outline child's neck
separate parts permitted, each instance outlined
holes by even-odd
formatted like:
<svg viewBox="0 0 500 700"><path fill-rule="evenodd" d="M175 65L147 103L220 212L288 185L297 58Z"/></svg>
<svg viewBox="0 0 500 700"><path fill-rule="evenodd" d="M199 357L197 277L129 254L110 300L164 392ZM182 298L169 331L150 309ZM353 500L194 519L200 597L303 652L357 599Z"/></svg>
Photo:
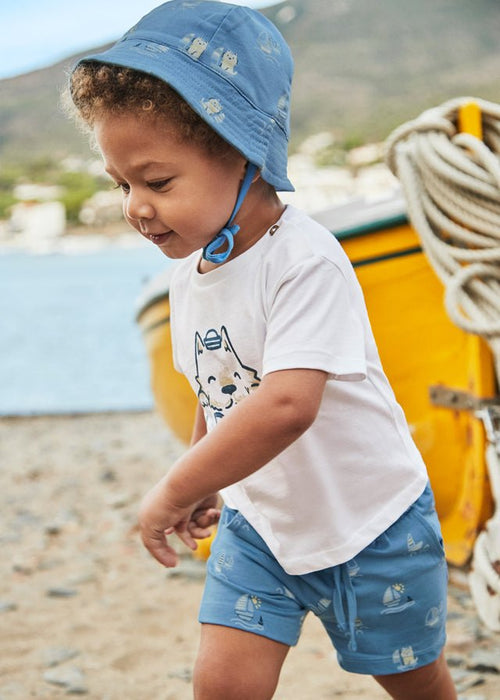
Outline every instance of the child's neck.
<svg viewBox="0 0 500 700"><path fill-rule="evenodd" d="M239 225L240 229L234 238L234 247L228 261L233 259L252 247L259 240L264 236L271 226L277 222L285 210L285 206L279 198L276 192L259 178L251 187L234 222ZM199 272L204 273L221 266L220 264L212 263L202 258L199 264Z"/></svg>

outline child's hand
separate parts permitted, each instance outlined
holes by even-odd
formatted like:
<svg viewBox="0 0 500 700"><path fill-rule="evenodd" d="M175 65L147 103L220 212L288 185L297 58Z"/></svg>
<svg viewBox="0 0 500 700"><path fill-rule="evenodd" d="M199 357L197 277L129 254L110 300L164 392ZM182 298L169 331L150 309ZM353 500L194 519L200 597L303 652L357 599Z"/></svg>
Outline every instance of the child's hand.
<svg viewBox="0 0 500 700"><path fill-rule="evenodd" d="M209 537L212 532L212 527L218 523L220 516L220 510L218 507L218 496L215 494L208 497L201 502L197 504L196 510L192 514L188 525L188 529L193 538L202 539Z"/></svg>
<svg viewBox="0 0 500 700"><path fill-rule="evenodd" d="M178 556L175 550L168 544L167 536L175 533L192 551L198 547L194 538L202 539L210 534L209 527L218 520L219 512L215 507L217 496L211 496L201 502L184 507L177 506L170 501L166 480L162 478L144 498L139 513L139 527L143 543L153 557L166 567L175 567L178 562Z"/></svg>

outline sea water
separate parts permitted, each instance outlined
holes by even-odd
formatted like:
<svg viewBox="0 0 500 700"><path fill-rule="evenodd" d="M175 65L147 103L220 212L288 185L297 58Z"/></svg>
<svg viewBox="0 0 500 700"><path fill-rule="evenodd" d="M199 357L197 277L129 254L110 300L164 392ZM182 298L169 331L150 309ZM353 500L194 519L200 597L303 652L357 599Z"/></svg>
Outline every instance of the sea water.
<svg viewBox="0 0 500 700"><path fill-rule="evenodd" d="M39 255L22 252L5 252L0 255L0 415L12 415L133 410L145 410L152 407L153 401L149 383L149 366L140 330L135 321L135 303L146 282L171 263L153 246L122 248L109 246L99 251L67 254L57 253Z"/></svg>

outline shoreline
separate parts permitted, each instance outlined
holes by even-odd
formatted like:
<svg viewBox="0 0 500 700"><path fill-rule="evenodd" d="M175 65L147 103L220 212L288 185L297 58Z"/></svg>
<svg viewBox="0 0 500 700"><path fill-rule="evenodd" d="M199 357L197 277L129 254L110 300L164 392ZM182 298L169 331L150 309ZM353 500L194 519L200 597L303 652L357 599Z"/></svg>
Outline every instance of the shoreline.
<svg viewBox="0 0 500 700"><path fill-rule="evenodd" d="M82 232L70 231L58 237L35 238L21 234L14 235L10 237L0 237L0 255L18 253L24 253L34 255L63 254L89 254L110 249L126 249L143 248L148 246L148 242L136 233L126 228L126 224L122 224L116 232L96 231L95 230Z"/></svg>
<svg viewBox="0 0 500 700"><path fill-rule="evenodd" d="M46 419L89 417L95 416L100 417L112 416L118 414L128 415L135 414L151 414L155 410L153 405L143 408L135 407L114 409L78 410L74 409L66 411L61 410L33 412L17 413L0 413L0 421L5 420L11 421L27 419L48 418Z"/></svg>

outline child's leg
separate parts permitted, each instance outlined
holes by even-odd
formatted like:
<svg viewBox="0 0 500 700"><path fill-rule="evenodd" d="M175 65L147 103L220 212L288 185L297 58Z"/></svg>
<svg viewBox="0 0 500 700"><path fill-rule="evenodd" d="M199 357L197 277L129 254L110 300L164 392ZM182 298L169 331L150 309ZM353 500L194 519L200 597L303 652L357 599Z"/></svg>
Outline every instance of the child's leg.
<svg viewBox="0 0 500 700"><path fill-rule="evenodd" d="M201 642L194 675L195 700L267 700L273 697L283 663L290 647L298 641L303 620L307 612L292 591L294 580L280 566L262 539L240 513L224 507L207 565L204 595L200 607L199 619L202 624Z"/></svg>
<svg viewBox="0 0 500 700"><path fill-rule="evenodd" d="M389 693L390 697L396 700L456 700L457 696L451 676L444 657L443 652L436 661L428 665L415 670L399 674L374 676L375 680Z"/></svg>
<svg viewBox="0 0 500 700"><path fill-rule="evenodd" d="M272 698L277 685L281 668L289 649L286 645L246 631L210 624L203 624L199 652L194 671L194 700L268 700Z"/></svg>

